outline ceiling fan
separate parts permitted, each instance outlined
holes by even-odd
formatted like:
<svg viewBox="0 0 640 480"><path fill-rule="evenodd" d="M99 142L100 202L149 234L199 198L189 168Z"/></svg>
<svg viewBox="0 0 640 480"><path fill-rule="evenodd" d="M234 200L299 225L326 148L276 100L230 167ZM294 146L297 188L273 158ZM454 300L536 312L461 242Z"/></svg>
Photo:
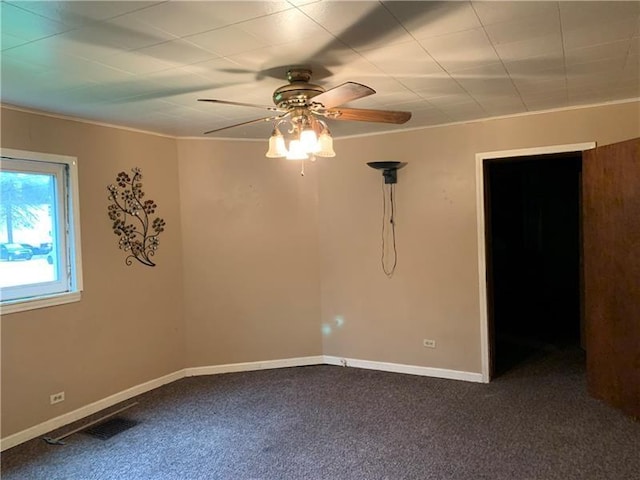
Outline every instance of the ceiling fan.
<svg viewBox="0 0 640 480"><path fill-rule="evenodd" d="M403 124L411 118L411 112L384 110L359 109L340 107L345 103L376 93L372 88L355 82L347 82L328 90L319 85L310 83L312 72L309 67L290 67L286 73L289 83L278 88L273 93L273 102L275 106L268 106L222 100L202 98L197 101L258 108L273 112L268 116L208 131L204 134L217 132L231 128L265 122L274 122L274 128L269 143L268 157L285 157L289 159L302 160L316 156L331 157L336 155L332 146L333 142L327 124L323 119ZM294 135L287 150L280 127L284 124L290 124L288 132Z"/></svg>
<svg viewBox="0 0 640 480"><path fill-rule="evenodd" d="M276 106L267 106L222 100L212 99L197 99L199 101L259 108L274 112L273 115L208 131L204 134L212 133L231 128L263 122L274 121L289 118L295 123L300 123L298 119L308 120L319 117L337 120L376 122L395 124L403 124L411 118L411 112L383 110L359 109L339 107L343 104L376 93L372 88L355 82L347 82L327 90L321 86L310 83L312 72L310 68L304 67L290 67L287 72L287 79L289 83L276 89L273 94L273 102Z"/></svg>

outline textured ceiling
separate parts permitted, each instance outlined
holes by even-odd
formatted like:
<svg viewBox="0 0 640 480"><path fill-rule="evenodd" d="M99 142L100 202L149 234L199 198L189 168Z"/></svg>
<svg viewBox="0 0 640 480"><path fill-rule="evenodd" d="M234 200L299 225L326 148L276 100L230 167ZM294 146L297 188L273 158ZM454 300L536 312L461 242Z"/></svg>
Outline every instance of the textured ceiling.
<svg viewBox="0 0 640 480"><path fill-rule="evenodd" d="M363 122L329 121L334 136L370 133L640 97L640 2L451 2L291 1L265 2L116 1L110 2L2 1L1 98L6 104L178 136L201 136L204 131L267 116L261 109L196 102L201 97L270 105L273 90L284 84L288 65L310 65L315 72L312 81L329 88L351 80L375 88L377 94L349 103L350 107L412 111L413 118L401 127ZM222 131L212 136L244 138L266 138L272 129L267 123Z"/></svg>

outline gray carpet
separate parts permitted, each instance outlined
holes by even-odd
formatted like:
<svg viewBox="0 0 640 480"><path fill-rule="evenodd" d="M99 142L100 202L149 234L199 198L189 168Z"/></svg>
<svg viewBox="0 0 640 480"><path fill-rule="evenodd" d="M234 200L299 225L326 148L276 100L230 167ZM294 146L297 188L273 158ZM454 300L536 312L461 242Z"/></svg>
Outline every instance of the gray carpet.
<svg viewBox="0 0 640 480"><path fill-rule="evenodd" d="M466 479L473 480L576 479L619 480L640 478L640 425L585 394L584 359L580 351L558 351L535 358L487 385L330 366L316 366L183 379L138 397L139 405L121 415L141 423L105 441L80 433L68 437L66 446L50 446L38 438L2 453L2 480L73 479L267 479L356 480L369 479ZM52 433L54 437L72 429L75 424Z"/></svg>

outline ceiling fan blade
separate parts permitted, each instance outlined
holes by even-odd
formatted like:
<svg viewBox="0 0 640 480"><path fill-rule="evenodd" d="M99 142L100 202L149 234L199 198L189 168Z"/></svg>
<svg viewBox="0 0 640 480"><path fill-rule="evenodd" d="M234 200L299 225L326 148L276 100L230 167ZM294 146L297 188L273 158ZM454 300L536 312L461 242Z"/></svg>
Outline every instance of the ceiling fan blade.
<svg viewBox="0 0 640 480"><path fill-rule="evenodd" d="M224 104L231 105L251 107L256 108L265 109L271 111L285 111L274 106L268 106L253 104L237 102L221 100L213 99L198 99L198 101L205 102Z"/></svg>
<svg viewBox="0 0 640 480"><path fill-rule="evenodd" d="M268 117L261 118L240 123L216 129L210 130L203 133L208 134L236 127L249 125L258 123L263 122L267 122L283 118L287 116L288 112L286 114Z"/></svg>
<svg viewBox="0 0 640 480"><path fill-rule="evenodd" d="M327 110L326 115L329 118L337 120L359 121L401 124L406 123L411 117L411 112L367 109L339 108L335 108Z"/></svg>
<svg viewBox="0 0 640 480"><path fill-rule="evenodd" d="M357 99L376 93L372 88L355 82L347 82L328 90L312 98L311 102L320 104L325 108L332 108Z"/></svg>

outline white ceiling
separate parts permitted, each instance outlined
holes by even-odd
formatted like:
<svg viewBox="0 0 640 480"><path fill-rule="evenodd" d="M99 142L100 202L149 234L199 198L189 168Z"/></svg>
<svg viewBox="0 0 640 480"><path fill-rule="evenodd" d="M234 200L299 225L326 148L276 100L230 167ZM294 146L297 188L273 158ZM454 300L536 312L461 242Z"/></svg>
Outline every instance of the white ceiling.
<svg viewBox="0 0 640 480"><path fill-rule="evenodd" d="M329 88L351 80L375 88L377 94L349 103L350 107L412 111L412 120L401 126L363 122L329 121L334 136L369 133L640 97L640 2L541 2L315 1L291 0L226 2L156 1L2 1L1 98L6 104L178 136L201 136L204 131L269 115L261 109L196 102L201 97L270 105L273 90L286 83L287 65L310 65L315 73L311 81ZM212 136L246 138L266 138L272 129L267 123L225 130Z"/></svg>

